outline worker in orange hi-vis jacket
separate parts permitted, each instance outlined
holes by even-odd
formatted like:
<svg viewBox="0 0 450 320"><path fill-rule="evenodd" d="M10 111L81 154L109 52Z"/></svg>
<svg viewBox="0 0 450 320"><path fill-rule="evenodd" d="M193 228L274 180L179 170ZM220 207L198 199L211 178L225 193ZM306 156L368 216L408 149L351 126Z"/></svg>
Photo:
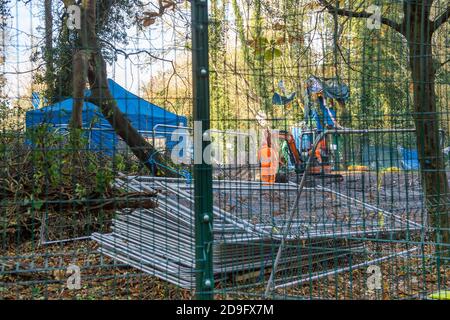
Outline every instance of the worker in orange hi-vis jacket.
<svg viewBox="0 0 450 320"><path fill-rule="evenodd" d="M262 146L258 153L258 160L261 165L261 180L266 184L271 184L275 183L276 175L278 171L279 163L279 157L278 153L275 149L271 147L270 136L268 136L268 141L264 141Z"/></svg>

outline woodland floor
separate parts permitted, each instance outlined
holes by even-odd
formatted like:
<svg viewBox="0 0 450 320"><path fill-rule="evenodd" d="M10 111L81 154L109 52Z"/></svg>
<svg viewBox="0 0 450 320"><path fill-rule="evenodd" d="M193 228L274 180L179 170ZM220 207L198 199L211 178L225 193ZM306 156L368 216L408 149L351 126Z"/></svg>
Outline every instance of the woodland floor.
<svg viewBox="0 0 450 320"><path fill-rule="evenodd" d="M0 253L0 299L191 299L194 293L188 290L182 289L138 270L119 263L99 253L97 242L87 240L38 246L35 238L22 243L3 247ZM417 251L407 257L396 257L378 264L382 272L382 288L373 293L367 290L367 268L361 268L333 275L275 292L272 298L325 299L423 299L431 292L450 288L450 264L440 266L432 254L434 249L427 241L422 252ZM342 183L324 182L320 184L357 199L362 199L392 212L407 215L408 219L423 223L423 217L420 213L422 198L417 173L391 173L379 175L364 173L345 173ZM216 299L224 299L263 298L264 286L253 279L243 281L216 285ZM367 252L388 254L405 250L406 241L379 241L373 242L366 239ZM71 290L67 289L67 267L72 264L81 267L81 290ZM416 245L412 241L408 248Z"/></svg>
<svg viewBox="0 0 450 320"><path fill-rule="evenodd" d="M21 256L7 254L0 262L2 269L0 276L0 299L106 299L134 300L147 299L191 299L194 293L188 290L182 289L157 278L143 273L136 269L120 264L109 258L101 255L97 250L97 244L92 241L79 241L71 243L43 246L39 248L32 248L30 243L20 246ZM435 260L414 252L409 258L398 257L378 264L382 272L382 289L371 293L367 288L367 276L366 267L333 275L286 289L278 289L272 298L281 299L287 298L306 299L422 299L432 292L450 288L450 265L442 265L438 268ZM244 281L228 283L226 288L219 284L216 288L216 299L242 299L249 298L256 299L263 298L264 286ZM70 290L66 287L69 274L65 273L70 264L81 266L81 290ZM433 248L426 245L425 252L430 253ZM392 252L392 245L386 245L387 251ZM377 249L383 248L383 243Z"/></svg>

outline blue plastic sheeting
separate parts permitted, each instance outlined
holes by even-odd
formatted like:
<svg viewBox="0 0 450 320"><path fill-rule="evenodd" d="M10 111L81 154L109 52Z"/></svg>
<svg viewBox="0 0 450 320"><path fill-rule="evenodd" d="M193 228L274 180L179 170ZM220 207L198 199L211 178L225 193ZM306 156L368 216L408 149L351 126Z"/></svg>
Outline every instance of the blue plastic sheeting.
<svg viewBox="0 0 450 320"><path fill-rule="evenodd" d="M326 124L327 125L334 128L335 126L334 118L335 120L336 118L336 114L335 110L331 108L327 108L324 103L324 101L322 97L320 97L319 100L320 107L322 112L324 121Z"/></svg>
<svg viewBox="0 0 450 320"><path fill-rule="evenodd" d="M151 138L154 125L161 124L175 126L187 126L187 117L176 115L137 96L128 91L110 79L108 81L110 90L117 103L119 108L129 120L135 129L139 130L146 137ZM84 128L92 128L91 130L87 130L86 135L90 138L89 149L95 151L101 151L108 155L112 155L117 151L118 143L120 139L115 133L112 127L102 114L98 107L86 101L83 105L82 115L83 125ZM73 99L71 98L43 108L31 110L26 113L26 125L27 129L38 126L42 124L49 124L55 127L67 127L70 122L71 118L73 103ZM178 142L171 142L171 134L174 129L165 127L162 134L156 135L165 137L167 142L166 146L169 150Z"/></svg>
<svg viewBox="0 0 450 320"><path fill-rule="evenodd" d="M337 78L324 80L314 76L311 76L307 81L307 87L309 93L315 93L322 92L325 97L345 102L349 99L350 95L350 91L348 86L340 82Z"/></svg>
<svg viewBox="0 0 450 320"><path fill-rule="evenodd" d="M384 146L380 146L366 145L366 144L362 146L362 160L361 164L367 166L368 166L372 169L379 169L391 167L400 167L400 160L395 148ZM357 155L354 160L359 163ZM355 155L356 155L357 150L356 148Z"/></svg>
<svg viewBox="0 0 450 320"><path fill-rule="evenodd" d="M321 110L320 115L314 108L311 112L312 114L312 119L315 121L317 130L319 132L323 131L324 125L333 128L335 127L335 123L333 119L336 119L336 114L335 110L331 108L327 109L325 105L322 97L319 97L319 101L320 109Z"/></svg>
<svg viewBox="0 0 450 320"><path fill-rule="evenodd" d="M407 170L419 170L420 166L418 158L418 154L417 149L407 149L402 147L398 147L401 157L401 163L402 169Z"/></svg>
<svg viewBox="0 0 450 320"><path fill-rule="evenodd" d="M272 100L272 104L277 105L282 105L284 106L290 103L295 99L296 93L297 92L293 92L287 96L283 96L275 92L273 95Z"/></svg>
<svg viewBox="0 0 450 320"><path fill-rule="evenodd" d="M377 167L379 168L398 167L404 170L419 170L420 167L418 158L418 154L416 149L409 149L398 146L397 153L394 147L376 146L372 146L364 145L362 148L362 164L367 165L374 169Z"/></svg>

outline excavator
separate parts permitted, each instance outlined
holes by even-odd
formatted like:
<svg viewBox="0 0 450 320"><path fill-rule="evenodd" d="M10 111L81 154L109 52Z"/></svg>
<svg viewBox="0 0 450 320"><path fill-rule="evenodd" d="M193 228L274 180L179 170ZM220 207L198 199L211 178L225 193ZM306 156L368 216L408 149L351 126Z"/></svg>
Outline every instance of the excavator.
<svg viewBox="0 0 450 320"><path fill-rule="evenodd" d="M272 139L278 139L281 146L283 147L284 142L286 143L288 159L280 157L281 161L280 166L286 166L288 161L295 166L295 170L298 174L304 172L307 158L312 155L312 165L309 166L308 174L325 177L336 177L341 175L333 174L331 172L331 168L329 150L326 137L320 140L317 147L313 155L311 148L299 149L296 144L294 137L289 131L271 131Z"/></svg>
<svg viewBox="0 0 450 320"><path fill-rule="evenodd" d="M349 88L338 79L334 78L322 78L311 76L306 80L306 88L304 96L304 113L305 117L301 131L298 135L297 141L299 145L296 144L296 140L291 132L286 131L270 130L271 139L277 139L281 148L281 152L285 157L278 157L280 162L280 168L289 162L295 166L295 170L298 174L304 172L307 159L310 155L312 163L309 168L308 174L328 178L333 178L340 181L343 179L341 175L332 173L332 169L330 161L332 157L332 149L331 136L325 136L319 143L313 155L312 152L312 145L316 136L325 130L335 128L342 129L342 127L337 121L335 105L344 106L349 97ZM295 96L295 92L287 95L285 93L284 85L280 85L284 96L277 93L275 93L272 100L275 105L281 104L286 106L292 102Z"/></svg>

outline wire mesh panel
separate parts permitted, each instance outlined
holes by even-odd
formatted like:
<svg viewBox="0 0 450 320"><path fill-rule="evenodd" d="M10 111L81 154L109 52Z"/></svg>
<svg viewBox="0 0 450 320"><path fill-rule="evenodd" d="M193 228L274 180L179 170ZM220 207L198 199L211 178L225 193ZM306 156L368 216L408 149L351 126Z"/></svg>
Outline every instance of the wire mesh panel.
<svg viewBox="0 0 450 320"><path fill-rule="evenodd" d="M448 1L289 0L101 1L1 1L0 158L0 299L446 299L450 291L448 171L449 13Z"/></svg>

